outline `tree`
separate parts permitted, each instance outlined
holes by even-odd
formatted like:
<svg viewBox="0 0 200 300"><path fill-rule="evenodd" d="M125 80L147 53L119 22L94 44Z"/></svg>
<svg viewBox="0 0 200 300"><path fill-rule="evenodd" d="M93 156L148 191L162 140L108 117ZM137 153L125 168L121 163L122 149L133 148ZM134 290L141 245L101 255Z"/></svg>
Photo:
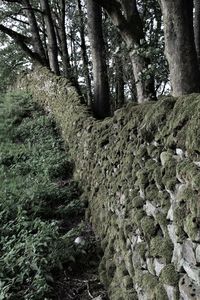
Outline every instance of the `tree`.
<svg viewBox="0 0 200 300"><path fill-rule="evenodd" d="M82 7L81 0L77 0L78 10L79 24L79 28L81 44L81 51L83 63L83 71L87 88L87 102L88 106L91 106L92 100L92 95L91 80L89 72L89 62L87 52L87 50L85 38L84 16L84 15Z"/></svg>
<svg viewBox="0 0 200 300"><path fill-rule="evenodd" d="M29 0L22 0L22 4L23 4L25 8L24 10L29 22L30 30L32 37L32 42L34 49L35 53L37 53L40 57L43 62L44 65L48 66L48 62L42 42L39 31L38 25L34 11L32 6Z"/></svg>
<svg viewBox="0 0 200 300"><path fill-rule="evenodd" d="M200 92L200 73L195 45L194 37L193 20L193 0L160 0L164 23L165 43L165 51L168 62L169 63L170 75L173 93L174 96L178 96L194 92ZM196 29L197 50L199 46L198 43L198 33Z"/></svg>
<svg viewBox="0 0 200 300"><path fill-rule="evenodd" d="M147 75L149 76L145 76L149 66L150 62L149 58L145 57L144 52L142 49L145 44L145 34L143 28L143 24L138 11L136 0L119 0L121 1L113 0L108 1L106 0L93 0L104 8L107 12L111 19L113 23L118 29L121 35L127 46L132 64L133 70L136 86L138 101L140 103L148 100L155 99L154 79L151 73Z"/></svg>
<svg viewBox="0 0 200 300"><path fill-rule="evenodd" d="M196 50L197 52L198 62L200 66L200 0L194 0L194 7L195 11L194 20L194 26L195 40Z"/></svg>
<svg viewBox="0 0 200 300"><path fill-rule="evenodd" d="M25 53L21 50L17 49L15 43L9 43L9 45L0 49L0 93L5 92L6 92L7 88L12 86L16 81L17 80L17 76L23 71L21 70L26 70L29 64L28 59L24 54ZM4 38L1 33L0 37L1 41L5 39ZM7 44L7 40L6 38L6 42Z"/></svg>
<svg viewBox="0 0 200 300"><path fill-rule="evenodd" d="M41 9L44 16L44 20L45 22L48 40L48 53L50 69L56 74L59 75L60 73L58 61L58 48L55 30L54 26L53 21L52 15L50 7L48 0L40 0Z"/></svg>
<svg viewBox="0 0 200 300"><path fill-rule="evenodd" d="M93 110L96 117L101 119L106 117L110 115L109 87L107 73L107 69L105 55L105 50L103 37L102 26L102 16L101 7L92 0L87 0L88 27L88 31L90 40L92 56L93 67L94 87L94 97Z"/></svg>

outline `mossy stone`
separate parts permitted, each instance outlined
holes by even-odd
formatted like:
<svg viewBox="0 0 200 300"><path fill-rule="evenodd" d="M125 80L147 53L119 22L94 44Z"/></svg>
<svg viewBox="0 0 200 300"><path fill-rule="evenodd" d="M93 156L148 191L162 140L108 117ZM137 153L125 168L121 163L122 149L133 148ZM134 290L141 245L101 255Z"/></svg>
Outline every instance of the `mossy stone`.
<svg viewBox="0 0 200 300"><path fill-rule="evenodd" d="M164 238L160 236L155 236L157 237L152 238L150 242L150 252L151 256L156 257L161 257L165 259L167 263L170 263L171 261L172 256L173 252L173 244L170 238L168 237Z"/></svg>
<svg viewBox="0 0 200 300"><path fill-rule="evenodd" d="M179 278L179 274L177 273L173 264L169 264L163 268L161 272L160 278L164 285L165 284L173 286L176 286L178 284Z"/></svg>
<svg viewBox="0 0 200 300"><path fill-rule="evenodd" d="M147 239L148 240L155 234L156 230L155 222L153 218L148 216L147 216L143 218L142 217L141 223L141 227L144 234L144 235Z"/></svg>

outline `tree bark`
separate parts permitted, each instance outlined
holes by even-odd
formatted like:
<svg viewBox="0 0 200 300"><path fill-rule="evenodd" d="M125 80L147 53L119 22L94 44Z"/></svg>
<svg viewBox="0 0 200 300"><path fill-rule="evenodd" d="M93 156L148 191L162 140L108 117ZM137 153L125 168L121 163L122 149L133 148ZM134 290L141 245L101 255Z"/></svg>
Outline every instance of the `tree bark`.
<svg viewBox="0 0 200 300"><path fill-rule="evenodd" d="M31 39L28 37L16 32L13 30L4 26L5 25L0 24L0 31L4 32L6 34L11 37L20 48L29 56L32 60L41 64L43 64L43 59L41 59L41 56L31 50L26 44L31 42Z"/></svg>
<svg viewBox="0 0 200 300"><path fill-rule="evenodd" d="M181 96L181 95L200 91L200 73L198 63L197 55L195 47L194 37L193 20L193 0L160 0L163 17L164 24L165 42L165 52L169 65L172 88L172 92L174 96Z"/></svg>
<svg viewBox="0 0 200 300"><path fill-rule="evenodd" d="M66 8L65 0L60 0L60 18L58 15L59 28L60 42L60 46L62 54L61 56L63 67L63 74L66 78L70 79L72 76L72 72L71 68L70 61L67 44L67 39L65 27L65 6Z"/></svg>
<svg viewBox="0 0 200 300"><path fill-rule="evenodd" d="M125 101L124 92L124 79L123 72L124 74L123 65L122 59L118 54L115 59L115 63L116 79L116 107L117 109L122 107L123 106Z"/></svg>
<svg viewBox="0 0 200 300"><path fill-rule="evenodd" d="M200 0L194 0L195 15L194 16L194 28L195 38L195 42L197 54L199 66L200 66Z"/></svg>
<svg viewBox="0 0 200 300"><path fill-rule="evenodd" d="M79 15L80 32L81 42L81 51L83 63L83 69L86 84L87 88L87 102L88 106L91 106L92 98L91 77L90 79L89 69L88 67L89 63L88 58L86 45L85 38L84 22L83 17L83 12L81 2L81 0L77 0Z"/></svg>
<svg viewBox="0 0 200 300"><path fill-rule="evenodd" d="M40 0L41 9L42 9L44 16L44 20L45 22L48 39L48 53L50 68L54 73L58 75L60 74L58 60L58 49L55 31L53 21L49 4L48 0Z"/></svg>
<svg viewBox="0 0 200 300"><path fill-rule="evenodd" d="M105 50L103 37L102 26L102 14L101 7L92 0L87 0L88 25L88 30L91 47L92 58L93 66L94 88L94 98L93 109L94 113L97 118L102 119L110 115L110 109L109 88L107 70L105 55Z"/></svg>
<svg viewBox="0 0 200 300"><path fill-rule="evenodd" d="M39 32L38 26L33 8L29 0L23 0L23 3L25 7L24 11L27 16L28 20L29 20L30 30L32 38L32 42L34 50L41 58L41 61L42 59L44 65L48 66L48 59L46 58L45 51L43 47Z"/></svg>
<svg viewBox="0 0 200 300"><path fill-rule="evenodd" d="M139 103L147 101L156 99L154 84L154 79L153 75L151 76L145 77L145 72L148 68L150 61L144 57L145 56L138 51L142 46L142 42L145 38L142 21L139 14L136 3L136 0L120 0L122 1L112 0L109 1L105 0L93 0L104 8L107 12L111 19L113 23L118 29L122 37L126 44L130 57L132 64L133 72L135 80L137 93L137 99Z"/></svg>

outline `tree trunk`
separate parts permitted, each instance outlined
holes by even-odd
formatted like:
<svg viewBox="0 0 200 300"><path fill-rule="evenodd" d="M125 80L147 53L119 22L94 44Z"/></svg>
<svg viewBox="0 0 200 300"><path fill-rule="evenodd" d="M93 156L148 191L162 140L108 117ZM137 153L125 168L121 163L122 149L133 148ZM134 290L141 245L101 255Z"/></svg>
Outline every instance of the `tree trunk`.
<svg viewBox="0 0 200 300"><path fill-rule="evenodd" d="M107 70L105 55L105 50L102 29L102 12L100 6L92 0L87 0L88 24L88 30L91 47L92 58L93 66L94 88L94 97L93 110L96 117L100 119L110 116L110 107L109 92L109 88Z"/></svg>
<svg viewBox="0 0 200 300"><path fill-rule="evenodd" d="M151 62L146 58L145 58L138 54L136 54L134 50L133 50L129 52L129 53L133 69L133 71L135 82L137 94L137 101L138 103L142 103L147 101L154 100L156 99L154 83L154 79L153 75L146 75L144 71L148 70L148 66Z"/></svg>
<svg viewBox="0 0 200 300"><path fill-rule="evenodd" d="M55 31L53 21L49 4L48 0L40 0L41 9L42 9L44 15L44 19L46 27L47 34L48 40L48 53L50 68L54 73L58 75L60 74L59 70L58 57L58 49Z"/></svg>
<svg viewBox="0 0 200 300"><path fill-rule="evenodd" d="M60 46L62 54L61 56L63 65L63 73L66 78L71 79L72 75L72 73L69 56L67 44L67 39L65 27L65 0L60 0L60 19L58 15L59 28L60 42Z"/></svg>
<svg viewBox="0 0 200 300"><path fill-rule="evenodd" d="M193 17L193 0L161 0L161 6L163 17L164 24L165 42L165 51L166 55L169 65L172 88L172 92L174 96L181 96L181 95L200 91L200 74L194 40Z"/></svg>
<svg viewBox="0 0 200 300"><path fill-rule="evenodd" d="M142 47L141 41L145 40L142 21L139 14L136 3L136 0L123 0L119 1L113 0L108 1L106 0L93 0L103 6L107 12L111 19L114 25L118 28L119 32L126 44L130 57L132 64L133 72L135 79L137 94L137 99L139 103L140 103L154 99L155 101L156 97L154 86L154 79L153 74L146 77L145 75L145 71L148 70L148 66L150 63L140 51L139 51Z"/></svg>
<svg viewBox="0 0 200 300"><path fill-rule="evenodd" d="M38 55L38 53L32 51L27 45L27 43L30 43L30 38L14 31L12 29L8 28L1 24L0 25L0 31L1 31L11 37L20 48L35 62L40 63L38 64L43 64L43 60L42 60L40 55Z"/></svg>
<svg viewBox="0 0 200 300"><path fill-rule="evenodd" d="M117 109L122 107L124 104L125 99L124 94L124 79L123 72L124 74L123 68L123 64L122 59L118 54L115 59L115 63L116 79L116 107Z"/></svg>
<svg viewBox="0 0 200 300"><path fill-rule="evenodd" d="M197 54L199 65L200 67L200 0L194 0L195 15L194 16L194 24L195 40Z"/></svg>
<svg viewBox="0 0 200 300"><path fill-rule="evenodd" d="M87 88L87 102L88 106L91 106L92 98L91 80L90 77L88 65L88 58L86 46L85 37L84 22L83 17L83 13L82 9L81 0L77 0L79 15L80 32L81 42L81 51L83 63L84 75Z"/></svg>
<svg viewBox="0 0 200 300"><path fill-rule="evenodd" d="M31 5L29 0L23 0L23 3L25 7L25 12L29 21L31 36L32 34L32 42L34 51L41 57L41 61L43 61L43 64L47 66L48 66L48 59L46 58L45 51L43 47L39 32L38 26L33 8Z"/></svg>

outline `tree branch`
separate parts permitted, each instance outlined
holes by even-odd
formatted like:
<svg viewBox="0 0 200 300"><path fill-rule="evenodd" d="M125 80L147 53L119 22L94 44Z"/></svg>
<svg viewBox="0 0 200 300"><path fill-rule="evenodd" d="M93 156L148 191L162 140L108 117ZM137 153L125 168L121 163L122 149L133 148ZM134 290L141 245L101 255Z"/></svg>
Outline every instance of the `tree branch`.
<svg viewBox="0 0 200 300"><path fill-rule="evenodd" d="M31 40L30 38L14 31L12 29L8 28L1 24L0 25L0 31L1 31L6 34L10 36L10 37L14 39L14 40L29 57L35 61L37 61L43 65L44 63L43 59L36 53L31 50L26 44L26 42L30 42Z"/></svg>

